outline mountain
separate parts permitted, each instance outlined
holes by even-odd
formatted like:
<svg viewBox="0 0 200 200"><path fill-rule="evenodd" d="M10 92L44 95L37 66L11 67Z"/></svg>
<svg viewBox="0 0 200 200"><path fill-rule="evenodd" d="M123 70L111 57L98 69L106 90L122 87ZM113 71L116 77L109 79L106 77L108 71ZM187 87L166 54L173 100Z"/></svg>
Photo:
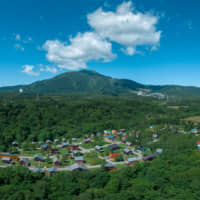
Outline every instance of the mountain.
<svg viewBox="0 0 200 200"><path fill-rule="evenodd" d="M177 96L200 96L200 88L196 87L188 87L172 85L161 86L145 85L136 82L131 80L123 79L115 79L111 77L105 76L94 71L88 70L83 70L76 72L67 72L57 76L51 79L35 82L29 85L22 85L7 87L1 87L0 92L18 92L21 87L25 93L55 94L57 95L66 94L92 95L111 95L115 96L126 95L134 95L138 93L138 91L142 91L142 94L147 95L152 95L161 93L166 95Z"/></svg>

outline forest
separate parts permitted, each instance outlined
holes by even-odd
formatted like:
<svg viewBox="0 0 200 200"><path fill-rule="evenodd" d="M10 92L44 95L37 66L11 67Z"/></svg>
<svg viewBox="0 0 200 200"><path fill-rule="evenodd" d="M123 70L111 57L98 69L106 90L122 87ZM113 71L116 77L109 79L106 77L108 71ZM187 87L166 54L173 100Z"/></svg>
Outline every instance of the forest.
<svg viewBox="0 0 200 200"><path fill-rule="evenodd" d="M88 200L92 199L103 200L121 199L126 200L138 200L142 199L147 200L163 200L167 199L186 200L195 200L199 199L200 191L199 192L200 176L200 172L199 168L200 160L200 154L196 148L196 136L188 135L180 135L168 134L160 140L158 145L164 149L164 154L151 162L139 163L133 166L123 168L110 172L105 171L102 169L97 169L84 172L60 172L51 177L45 176L38 173L34 173L23 167L0 169L0 199L17 200L63 200L67 199L72 200Z"/></svg>
<svg viewBox="0 0 200 200"><path fill-rule="evenodd" d="M176 134L179 127L189 131L193 127L200 128L199 124L195 124L192 122L184 122L184 118L196 115L200 115L200 107L198 101L189 100L165 102L150 98L144 98L113 97L69 99L70 98L48 98L44 97L39 99L31 98L10 100L5 98L0 100L0 151L10 151L12 141L17 141L20 143L35 141L43 141L47 139L80 137L85 134L101 132L106 129L115 129L124 128L128 131L139 130L142 132L151 125L162 125L167 127L165 131L159 133L160 137L159 141L149 145L151 149L161 148L164 149L164 153L152 161L140 162L132 166L124 166L114 171L108 172L101 168L78 172L60 172L51 177L38 173L34 173L23 167L16 167L0 168L0 199L5 200L83 200L97 199L98 200L116 199L131 200L163 200L167 199L188 200L199 199L200 171L199 167L200 161L200 154L196 146L199 137L192 134ZM148 133L145 133L141 140L143 144L147 144L148 140ZM130 137L129 140L133 142L135 138Z"/></svg>

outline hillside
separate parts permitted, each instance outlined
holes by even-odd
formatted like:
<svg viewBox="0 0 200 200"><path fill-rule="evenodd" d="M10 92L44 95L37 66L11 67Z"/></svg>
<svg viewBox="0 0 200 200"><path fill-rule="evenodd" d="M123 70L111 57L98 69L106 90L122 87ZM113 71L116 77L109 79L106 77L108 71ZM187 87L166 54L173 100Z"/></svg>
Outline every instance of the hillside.
<svg viewBox="0 0 200 200"><path fill-rule="evenodd" d="M150 93L162 93L166 95L175 96L200 96L200 88L196 87L188 87L171 85L161 86L144 85L131 80L125 79L117 79L106 76L93 71L87 70L82 70L77 72L67 72L50 79L45 80L36 82L29 85L22 85L10 87L1 87L0 92L18 92L20 88L24 88L23 89L25 93L39 93L44 95L46 94L69 95L67 94L74 95L72 94L85 95L91 95L89 96L98 95L124 96L134 95L138 93L137 92L141 90Z"/></svg>

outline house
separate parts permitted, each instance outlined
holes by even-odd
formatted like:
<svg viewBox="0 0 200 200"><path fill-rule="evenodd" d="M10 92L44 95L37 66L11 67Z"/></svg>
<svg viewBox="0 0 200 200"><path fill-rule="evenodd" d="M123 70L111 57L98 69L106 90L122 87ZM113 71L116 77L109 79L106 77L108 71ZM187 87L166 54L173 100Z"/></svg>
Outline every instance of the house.
<svg viewBox="0 0 200 200"><path fill-rule="evenodd" d="M108 142L112 142L115 138L115 136L111 135L105 135L104 140L104 141Z"/></svg>
<svg viewBox="0 0 200 200"><path fill-rule="evenodd" d="M59 139L54 139L54 143L59 143Z"/></svg>
<svg viewBox="0 0 200 200"><path fill-rule="evenodd" d="M19 143L15 141L13 141L12 144L12 146L17 147L19 146Z"/></svg>
<svg viewBox="0 0 200 200"><path fill-rule="evenodd" d="M110 159L114 159L119 156L120 156L120 152L112 152L114 153L109 153L109 155L108 155Z"/></svg>
<svg viewBox="0 0 200 200"><path fill-rule="evenodd" d="M57 173L57 168L53 167L52 167L47 171L49 171L49 175L52 176L56 173Z"/></svg>
<svg viewBox="0 0 200 200"><path fill-rule="evenodd" d="M2 157L1 159L3 163L10 164L14 163L13 162L11 158L9 157Z"/></svg>
<svg viewBox="0 0 200 200"><path fill-rule="evenodd" d="M47 145L48 144L52 144L53 142L52 141L48 139L49 140L46 140Z"/></svg>
<svg viewBox="0 0 200 200"><path fill-rule="evenodd" d="M34 171L34 173L37 173L38 172L42 174L43 172L44 171L40 168L35 168Z"/></svg>
<svg viewBox="0 0 200 200"><path fill-rule="evenodd" d="M110 163L108 163L104 165L104 169L107 171L112 171L117 169L116 166Z"/></svg>
<svg viewBox="0 0 200 200"><path fill-rule="evenodd" d="M103 148L100 146L96 145L95 148L95 150L101 153L104 152Z"/></svg>
<svg viewBox="0 0 200 200"><path fill-rule="evenodd" d="M116 144L110 144L112 145L108 145L107 148L109 148L113 151L120 149L120 147Z"/></svg>
<svg viewBox="0 0 200 200"><path fill-rule="evenodd" d="M82 164L83 164L84 160L82 156L78 156L80 157L75 157L75 163Z"/></svg>
<svg viewBox="0 0 200 200"><path fill-rule="evenodd" d="M119 132L122 132L120 133L127 131L124 129L120 129Z"/></svg>
<svg viewBox="0 0 200 200"><path fill-rule="evenodd" d="M50 148L49 151L49 152L51 155L58 154L59 150L58 152L58 149L54 149Z"/></svg>
<svg viewBox="0 0 200 200"><path fill-rule="evenodd" d="M88 168L84 166L77 163L74 164L70 166L70 171L87 171L88 169Z"/></svg>
<svg viewBox="0 0 200 200"><path fill-rule="evenodd" d="M94 134L91 134L90 138L92 138L90 139L94 138Z"/></svg>
<svg viewBox="0 0 200 200"><path fill-rule="evenodd" d="M199 131L195 128L191 130L191 133L193 133L197 134L198 132Z"/></svg>
<svg viewBox="0 0 200 200"><path fill-rule="evenodd" d="M54 158L53 163L54 168L55 167L60 166L60 164L61 164L59 159L58 158Z"/></svg>
<svg viewBox="0 0 200 200"><path fill-rule="evenodd" d="M69 142L63 142L62 144L62 148L67 148L69 146Z"/></svg>
<svg viewBox="0 0 200 200"><path fill-rule="evenodd" d="M72 144L70 147L71 152L72 151L77 150L79 150L79 146L75 144Z"/></svg>
<svg viewBox="0 0 200 200"><path fill-rule="evenodd" d="M153 139L158 139L160 137L158 135L154 133L152 136Z"/></svg>
<svg viewBox="0 0 200 200"><path fill-rule="evenodd" d="M156 126L152 125L151 124L150 129L154 129L155 127Z"/></svg>
<svg viewBox="0 0 200 200"><path fill-rule="evenodd" d="M157 157L157 154L149 154L143 158L143 162L144 161L152 160Z"/></svg>
<svg viewBox="0 0 200 200"><path fill-rule="evenodd" d="M79 151L77 150L73 150L72 152L74 156L77 156L79 153Z"/></svg>
<svg viewBox="0 0 200 200"><path fill-rule="evenodd" d="M92 141L91 140L90 138L86 138L88 139L84 139L82 143L82 144L86 144Z"/></svg>
<svg viewBox="0 0 200 200"><path fill-rule="evenodd" d="M10 158L11 160L15 162L19 161L19 157L14 155L10 153L1 153L0 155L0 159L2 159L4 157Z"/></svg>
<svg viewBox="0 0 200 200"><path fill-rule="evenodd" d="M34 155L34 161L43 162L44 162L45 159L41 156L39 155Z"/></svg>
<svg viewBox="0 0 200 200"><path fill-rule="evenodd" d="M111 132L112 134L116 134L117 133L116 130L112 130Z"/></svg>
<svg viewBox="0 0 200 200"><path fill-rule="evenodd" d="M158 154L162 154L163 153L163 149L159 148L157 149L156 150L157 155Z"/></svg>
<svg viewBox="0 0 200 200"><path fill-rule="evenodd" d="M126 146L131 147L132 145L132 143L130 142L126 142Z"/></svg>
<svg viewBox="0 0 200 200"><path fill-rule="evenodd" d="M43 151L47 151L50 147L51 149L51 146L46 144L43 144L41 147Z"/></svg>
<svg viewBox="0 0 200 200"><path fill-rule="evenodd" d="M122 136L122 132L118 132L117 134L117 138L118 137Z"/></svg>
<svg viewBox="0 0 200 200"><path fill-rule="evenodd" d="M135 157L131 158L128 158L126 164L129 166L137 163L138 161L139 160Z"/></svg>
<svg viewBox="0 0 200 200"><path fill-rule="evenodd" d="M132 155L134 153L129 149L125 149L124 148L123 153L127 155Z"/></svg>
<svg viewBox="0 0 200 200"><path fill-rule="evenodd" d="M72 138L72 142L74 142L78 140L76 138Z"/></svg>
<svg viewBox="0 0 200 200"><path fill-rule="evenodd" d="M19 162L20 166L24 166L28 167L32 165L31 164L28 159L24 158L22 158Z"/></svg>
<svg viewBox="0 0 200 200"><path fill-rule="evenodd" d="M124 144L126 143L126 138L122 138L121 142Z"/></svg>

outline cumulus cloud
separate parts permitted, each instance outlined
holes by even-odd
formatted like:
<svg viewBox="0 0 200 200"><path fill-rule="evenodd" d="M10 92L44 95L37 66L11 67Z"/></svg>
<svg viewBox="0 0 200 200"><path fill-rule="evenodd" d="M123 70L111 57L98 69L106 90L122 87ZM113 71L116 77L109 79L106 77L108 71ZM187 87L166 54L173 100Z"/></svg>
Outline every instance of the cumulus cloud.
<svg viewBox="0 0 200 200"><path fill-rule="evenodd" d="M58 72L58 69L55 67L46 66L40 65L40 71L43 72L49 72L55 74Z"/></svg>
<svg viewBox="0 0 200 200"><path fill-rule="evenodd" d="M22 72L28 75L33 76L38 76L41 74L39 72L35 72L34 69L35 67L32 65L25 65L21 67L23 68Z"/></svg>
<svg viewBox="0 0 200 200"><path fill-rule="evenodd" d="M92 60L106 62L113 60L115 56L112 52L112 44L97 34L93 32L87 32L85 33L78 33L74 38L70 38L70 44L66 44L66 43L55 40L54 41L48 40L43 46L44 49L48 52L46 56L48 60L48 61L53 62L58 64L58 67L66 69L75 70L81 68L86 68L87 66L87 62Z"/></svg>
<svg viewBox="0 0 200 200"><path fill-rule="evenodd" d="M47 51L46 57L48 61L56 64L56 67L43 66L38 70L41 72L46 72L57 73L58 69L63 69L76 70L82 68L87 68L88 62L92 61L109 62L116 58L117 55L113 53L112 44L116 43L121 46L120 50L126 54L131 56L137 53L142 53L136 49L141 46L151 51L157 50L160 42L161 32L156 29L159 17L149 13L139 12L134 8L131 1L120 4L115 11L105 11L101 8L87 15L87 21L92 29L90 32L79 33L74 37L69 38L69 42L64 42L57 40L47 40L41 48ZM26 73L30 75L38 75L38 73L33 72L34 66L26 65L24 71Z"/></svg>
<svg viewBox="0 0 200 200"><path fill-rule="evenodd" d="M136 51L136 47L139 46L148 45L155 46L159 45L161 35L161 31L157 31L155 26L158 22L158 17L154 16L151 14L138 12L134 9L131 1L125 2L118 6L115 12L107 12L102 10L102 7L93 13L89 14L87 17L89 25L102 37L125 46L126 49L123 49L124 52L129 55L133 55Z"/></svg>

